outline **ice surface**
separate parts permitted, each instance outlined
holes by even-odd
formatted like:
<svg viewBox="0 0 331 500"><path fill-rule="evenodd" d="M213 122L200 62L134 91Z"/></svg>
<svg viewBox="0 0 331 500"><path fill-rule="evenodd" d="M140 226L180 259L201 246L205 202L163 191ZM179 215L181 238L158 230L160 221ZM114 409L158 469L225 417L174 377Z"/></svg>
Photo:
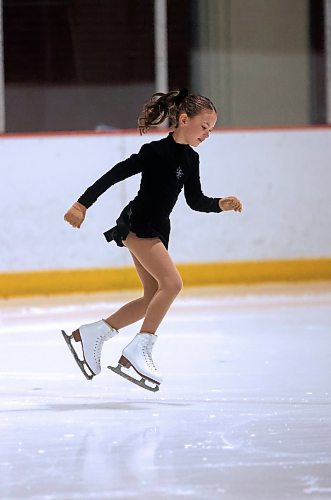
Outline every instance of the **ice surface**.
<svg viewBox="0 0 331 500"><path fill-rule="evenodd" d="M126 301L137 296L136 292L111 294L0 300L0 365L1 377L0 400L0 500L43 499L121 499L276 500L331 499L331 283L301 285L273 285L185 290L176 301L160 329L153 357L165 379L158 393L149 393L112 373L106 366L110 364L116 365L122 349L137 331L136 324L105 344L102 358L103 372L91 381L85 379L76 365L60 333L61 327L69 331L84 323L105 317Z"/></svg>

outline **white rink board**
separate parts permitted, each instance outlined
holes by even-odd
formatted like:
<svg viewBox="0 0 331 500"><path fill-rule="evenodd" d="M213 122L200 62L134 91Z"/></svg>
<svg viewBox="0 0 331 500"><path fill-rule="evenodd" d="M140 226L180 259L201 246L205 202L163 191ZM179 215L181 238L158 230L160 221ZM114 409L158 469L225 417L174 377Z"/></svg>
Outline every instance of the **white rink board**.
<svg viewBox="0 0 331 500"><path fill-rule="evenodd" d="M198 148L201 162L201 176L203 191L210 196L236 195L243 201L244 209L242 213L205 214L192 211L186 204L182 193L172 215L171 254L176 262L210 262L331 257L330 200L331 173L329 155L331 140L331 129L307 129L255 131L215 131L207 142ZM142 137L133 133L101 135L91 133L91 135L60 135L20 137L1 137L0 146L2 180L0 187L1 252L0 271L113 267L132 264L128 252L114 244L107 244L102 233L113 226L122 208L134 197L139 186L139 175L109 189L89 210L86 221L80 230L75 230L63 222L63 214L85 189L113 165L138 150L143 143L159 139L163 135L153 134Z"/></svg>

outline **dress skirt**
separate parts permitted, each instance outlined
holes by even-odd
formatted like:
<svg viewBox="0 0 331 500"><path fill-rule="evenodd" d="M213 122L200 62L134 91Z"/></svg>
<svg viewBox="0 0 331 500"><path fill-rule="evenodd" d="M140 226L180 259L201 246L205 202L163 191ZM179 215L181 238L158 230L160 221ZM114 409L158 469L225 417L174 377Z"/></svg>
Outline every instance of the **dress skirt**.
<svg viewBox="0 0 331 500"><path fill-rule="evenodd" d="M169 244L170 226L170 221L168 217L162 218L155 220L147 220L146 216L135 213L135 212L130 202L123 210L116 221L116 225L103 234L108 242L114 241L119 247L123 247L123 240L125 240L130 232L134 233L138 238L159 238L167 249Z"/></svg>

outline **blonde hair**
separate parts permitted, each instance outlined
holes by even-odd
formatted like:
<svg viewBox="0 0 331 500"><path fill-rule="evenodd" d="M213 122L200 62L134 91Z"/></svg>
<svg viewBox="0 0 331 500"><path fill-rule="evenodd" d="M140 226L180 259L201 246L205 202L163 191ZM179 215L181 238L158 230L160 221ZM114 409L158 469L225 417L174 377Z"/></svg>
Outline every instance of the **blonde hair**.
<svg viewBox="0 0 331 500"><path fill-rule="evenodd" d="M217 113L216 109L211 100L206 97L200 95L190 94L187 89L169 91L168 93L154 93L149 101L144 106L138 118L138 128L141 135L147 132L150 127L159 125L168 118L169 120L169 127L174 128L178 127L178 119L181 113L186 113L190 118L196 116L204 110L209 110Z"/></svg>

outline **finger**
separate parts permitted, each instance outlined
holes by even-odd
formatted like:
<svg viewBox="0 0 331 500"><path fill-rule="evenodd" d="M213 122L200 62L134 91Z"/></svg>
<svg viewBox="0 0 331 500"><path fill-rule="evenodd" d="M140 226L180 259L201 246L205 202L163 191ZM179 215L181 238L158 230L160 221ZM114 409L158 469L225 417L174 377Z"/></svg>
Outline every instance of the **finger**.
<svg viewBox="0 0 331 500"><path fill-rule="evenodd" d="M67 220L67 221L72 227L76 227L78 223L77 219L73 217L69 217Z"/></svg>

